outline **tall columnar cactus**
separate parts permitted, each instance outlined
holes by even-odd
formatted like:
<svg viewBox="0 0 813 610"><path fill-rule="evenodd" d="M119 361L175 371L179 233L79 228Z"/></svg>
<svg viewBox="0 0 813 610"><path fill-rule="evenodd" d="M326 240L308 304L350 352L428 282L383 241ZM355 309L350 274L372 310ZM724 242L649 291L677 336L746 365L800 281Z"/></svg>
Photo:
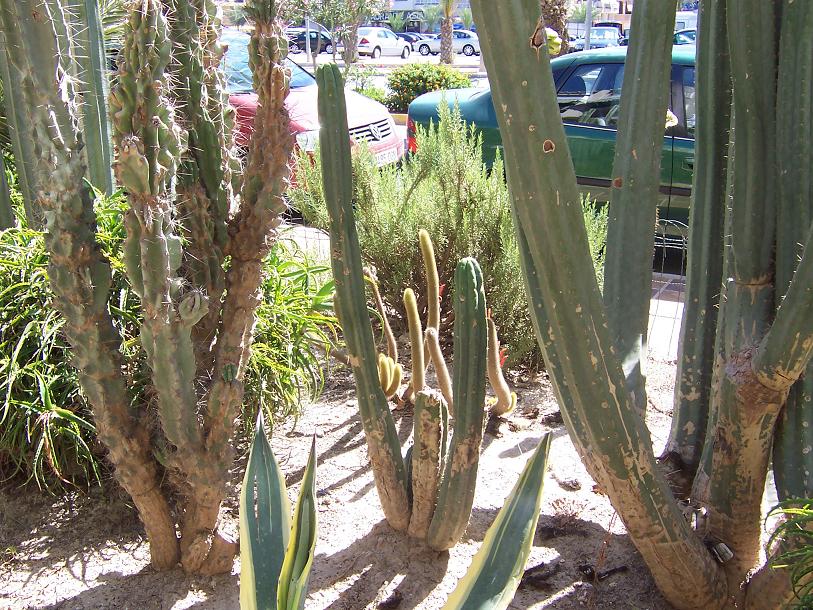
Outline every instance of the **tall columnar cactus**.
<svg viewBox="0 0 813 610"><path fill-rule="evenodd" d="M395 428L376 368L377 354L367 307L361 258L353 213L350 149L342 78L336 66L324 66L317 71L323 180L330 221L333 272L336 285L336 307L343 327L358 392L358 400L374 474L385 516L392 527L424 539L436 550L450 549L459 539L467 525L473 501L484 418L487 334L485 297L480 267L472 258L460 261L455 275L454 340L455 367L450 389L445 363L435 365L441 375L442 394L425 387L425 341L436 363L444 361L437 342L438 312L438 288L431 241L425 233L420 236L428 273L429 315L427 334L423 333L414 291L407 289L403 295L409 321L412 356L412 385L415 397L414 444L408 455L409 469L403 461ZM446 397L453 398L455 406L452 439L448 439L449 413Z"/></svg>
<svg viewBox="0 0 813 610"><path fill-rule="evenodd" d="M36 204L45 211L52 288L64 317L82 387L91 404L101 439L107 446L121 484L130 493L147 530L154 566L167 569L180 562L191 573L229 572L237 545L220 531L219 513L232 456L230 439L243 395L243 375L248 361L264 260L280 221L292 142L285 106L289 75L284 63L287 46L274 0L252 0L245 8L256 25L249 48L260 102L239 204L231 195L230 113L225 108L214 5L208 0L163 3L159 0L139 0L133 4L109 106L116 147L115 173L130 202L124 221L127 232L123 254L127 276L142 305L141 340L156 393L160 429L155 431L143 405L130 406L117 335L107 310L110 270L96 243L92 194L88 188L74 81L75 60L66 0L28 0L0 5L0 25L10 63L18 77L27 130L32 133L37 162L32 175ZM168 84L184 81L181 90ZM150 445L154 435L161 449Z"/></svg>
<svg viewBox="0 0 813 610"><path fill-rule="evenodd" d="M570 435L591 475L604 488L668 601L678 608L775 608L792 601L788 572L758 566L761 519L760 507L772 444L783 461L774 465L784 493L810 494L808 473L799 474L806 447L804 435L783 433L775 440L775 424L791 390L809 364L813 350L813 252L813 231L804 220L811 216L811 151L806 133L810 114L810 41L799 50L800 33L813 29L813 5L789 0L704 3L697 85L696 201L690 238L690 294L683 345L681 388L676 397L677 418L685 430L671 436L665 468L690 458L681 474L686 480L673 490L654 457L650 437L638 410L639 383L624 384L630 344L619 354L616 321L609 326L593 274L581 219L578 192L539 22L537 0L508 0L498 3L473 0L502 136L524 273L537 333ZM621 105L629 109L641 103L641 113L622 113L619 142L642 142L659 102L654 93L659 75L636 58L660 57L671 33L653 7L636 13ZM657 171L661 147L634 147L644 180L654 179L642 169L648 164ZM786 421L808 422L811 418L810 402L794 399ZM649 251L628 264L636 284L648 273ZM745 34L762 31L762 46L781 52L757 53ZM512 52L518 32L528 37L509 65L497 60ZM730 126L726 124L726 99L734 100ZM722 290L717 317L707 313ZM691 328L705 335L687 342ZM618 189L633 187L623 176ZM721 32L732 34L723 49ZM724 226L719 212L726 201Z"/></svg>

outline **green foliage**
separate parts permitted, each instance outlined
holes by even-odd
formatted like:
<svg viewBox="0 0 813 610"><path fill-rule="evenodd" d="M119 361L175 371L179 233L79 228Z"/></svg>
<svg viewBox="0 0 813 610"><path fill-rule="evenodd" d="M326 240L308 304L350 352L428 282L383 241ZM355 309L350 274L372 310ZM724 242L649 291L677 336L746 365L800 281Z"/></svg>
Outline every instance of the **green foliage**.
<svg viewBox="0 0 813 610"><path fill-rule="evenodd" d="M406 19L402 13L393 13L389 18L388 23L391 29L395 32L402 32L404 29L406 23Z"/></svg>
<svg viewBox="0 0 813 610"><path fill-rule="evenodd" d="M246 376L246 393L243 418L244 424L249 425L255 419L258 405L271 421L282 421L300 414L303 402L315 399L320 392L324 381L322 366L324 356L336 342L338 322L332 312L334 287L329 275L330 267L312 261L294 242L283 240L274 245L266 261L266 276L262 285L263 299L257 311L257 323L251 357Z"/></svg>
<svg viewBox="0 0 813 610"><path fill-rule="evenodd" d="M434 31L441 18L442 14L441 7L438 5L429 5L424 8L423 11L425 27L425 31L430 32Z"/></svg>
<svg viewBox="0 0 813 610"><path fill-rule="evenodd" d="M773 559L771 564L774 569L789 569L794 595L798 601L791 607L800 609L813 607L813 549L813 499L795 499L785 501L774 507L769 515L780 515L784 518L772 534L769 544L780 540L781 550Z"/></svg>
<svg viewBox="0 0 813 610"><path fill-rule="evenodd" d="M405 287L424 286L423 267L418 240L418 230L424 227L429 233L435 246L441 284L446 286L442 296L442 318L451 312L450 292L456 262L467 255L476 258L483 270L487 300L508 357L506 366L522 364L535 366L541 363L541 355L531 328L511 214L509 194L503 178L503 163L498 157L490 173L482 164L480 140L460 121L459 112L451 111L442 103L439 126L418 132L418 151L399 167L378 168L370 154L362 149L353 157L355 203L360 246L366 263L376 267L383 300L390 309L403 315L402 292ZM323 196L319 163L303 155L297 166L297 185L289 192L292 202L315 227L328 228L328 218ZM584 216L589 229L596 268L601 268L606 227L606 210L588 205ZM425 295L418 305L425 307Z"/></svg>
<svg viewBox="0 0 813 610"><path fill-rule="evenodd" d="M470 30L474 23L473 15L470 8L465 8L460 11L459 16L464 29Z"/></svg>
<svg viewBox="0 0 813 610"><path fill-rule="evenodd" d="M471 86L471 82L468 76L449 66L424 63L414 63L395 68L388 78L388 86L391 92L387 99L386 104L390 111L403 113L407 111L408 105L418 96L428 92L444 89L457 89Z"/></svg>
<svg viewBox="0 0 813 610"><path fill-rule="evenodd" d="M68 364L72 352L61 330L65 320L51 304L53 297L47 274L48 258L41 233L23 226L0 233L0 474L4 478L20 476L43 487L55 489L64 483L79 484L100 478L102 468L90 408L80 390L76 370ZM275 422L298 416L304 401L315 398L321 389L323 355L335 342L336 321L332 314L333 285L326 273L330 270L306 258L292 242L280 241L274 246L266 262L267 275L262 285L263 301L257 312L255 342L245 379L246 393L243 421L254 421L259 406ZM150 394L148 371L138 334L141 312L138 300L126 279L121 251L126 232L122 218L127 205L119 192L111 198L100 198L97 203L98 240L111 266L113 279L108 306L121 335L132 404L146 403Z"/></svg>

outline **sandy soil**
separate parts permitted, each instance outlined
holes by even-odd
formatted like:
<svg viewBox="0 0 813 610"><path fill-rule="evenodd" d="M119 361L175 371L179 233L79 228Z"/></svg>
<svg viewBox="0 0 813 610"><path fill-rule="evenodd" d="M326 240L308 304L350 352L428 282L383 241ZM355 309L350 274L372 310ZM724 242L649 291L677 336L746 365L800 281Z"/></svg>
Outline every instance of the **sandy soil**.
<svg viewBox="0 0 813 610"><path fill-rule="evenodd" d="M316 433L318 454L319 535L307 609L358 610L370 608L439 609L465 569L539 439L547 431L554 433L542 511L528 567L532 569L510 608L613 608L668 609L607 499L597 492L581 464L563 426L547 380L518 382L519 406L506 422L487 431L481 453L480 472L472 517L464 539L450 552L435 553L419 542L391 530L384 520L370 471L351 380L342 373L334 374L320 402L309 406L295 428L276 431L272 445L284 471L292 501L297 493L312 435ZM7 486L0 490L0 608L89 609L230 609L239 607L239 557L230 575L214 578L189 578L180 570L157 574L149 566L143 529L125 496L109 481L105 491L96 489L87 494L73 494L57 499L32 490ZM660 448L668 432L675 363L650 361L649 376L650 405L648 421L656 448ZM394 411L401 438L406 442L412 429L411 412ZM236 518L236 504L232 500L226 508L227 517ZM590 570L605 576L600 580L584 574ZM239 464L235 469L234 484L239 484Z"/></svg>

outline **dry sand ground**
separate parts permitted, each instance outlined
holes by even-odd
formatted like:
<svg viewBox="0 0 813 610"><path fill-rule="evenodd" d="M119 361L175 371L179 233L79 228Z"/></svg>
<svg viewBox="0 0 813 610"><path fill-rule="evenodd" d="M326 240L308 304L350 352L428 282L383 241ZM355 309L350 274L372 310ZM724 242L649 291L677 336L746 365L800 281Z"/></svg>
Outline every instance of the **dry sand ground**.
<svg viewBox="0 0 813 610"><path fill-rule="evenodd" d="M421 543L391 530L384 520L372 480L352 383L346 373L335 373L321 401L308 407L293 431L287 428L276 431L272 445L285 473L292 500L297 492L312 434L317 434L318 457L319 535L307 609L358 610L368 608L439 609L463 572L538 440L548 430L553 436L542 511L528 567L541 566L530 583L520 588L510 608L668 608L606 498L593 490L593 482L582 467L563 425L546 379L521 384L518 411L484 438L474 510L464 540L448 553L434 553ZM231 575L214 578L188 578L179 570L158 574L148 566L148 552L140 523L122 493L96 491L54 499L33 490L7 486L0 491L0 608L99 609L238 608L239 558ZM651 361L649 379L651 398L648 421L656 447L660 447L668 431L675 363ZM394 411L401 437L405 442L412 429L410 411ZM599 572L618 570L600 581L583 574L589 568ZM228 518L237 517L233 499L226 510ZM239 484L241 464L235 466L234 491Z"/></svg>

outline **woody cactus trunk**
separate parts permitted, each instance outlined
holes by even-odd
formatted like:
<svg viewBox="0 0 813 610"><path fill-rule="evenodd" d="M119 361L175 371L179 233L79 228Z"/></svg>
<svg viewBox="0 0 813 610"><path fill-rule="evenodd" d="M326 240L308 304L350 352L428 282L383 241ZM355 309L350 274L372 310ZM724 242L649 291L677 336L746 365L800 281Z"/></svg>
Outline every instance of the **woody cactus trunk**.
<svg viewBox="0 0 813 610"><path fill-rule="evenodd" d="M697 66L696 155L686 293L672 431L665 454L657 460L643 417L646 407L644 361L661 144L667 107L674 0L652 0L635 6L626 66L615 160L603 300L592 272L576 182L552 80L538 0L473 1L502 136L524 272L538 335L568 431L591 475L607 493L665 597L676 608L777 608L793 601L788 572L760 563L761 503L771 456L779 498L811 497L811 376L807 373L813 348L813 290L811 138L813 55L813 4L790 0L702 1Z"/></svg>
<svg viewBox="0 0 813 610"><path fill-rule="evenodd" d="M288 49L274 0L247 1L245 10L254 23L249 50L259 104L238 206L232 194L231 124L219 65L222 55L212 0L138 0L133 3L109 109L116 151L115 174L128 199L124 255L127 277L142 303L141 342L151 370L156 406L130 404L119 338L107 305L111 271L95 239L96 226L78 117L72 70L73 47L63 28L70 5L59 0L23 0L1 3L0 22L11 64L19 75L26 120L37 157L32 178L35 204L44 211L51 283L57 305L64 317L82 387L93 409L100 439L107 447L119 481L132 498L146 529L154 567L165 570L180 562L187 571L198 573L229 572L237 545L220 531L219 514L231 461L230 439L243 397L242 379L250 350L263 261L279 224L292 144L284 101L288 91L288 74L282 63Z"/></svg>

